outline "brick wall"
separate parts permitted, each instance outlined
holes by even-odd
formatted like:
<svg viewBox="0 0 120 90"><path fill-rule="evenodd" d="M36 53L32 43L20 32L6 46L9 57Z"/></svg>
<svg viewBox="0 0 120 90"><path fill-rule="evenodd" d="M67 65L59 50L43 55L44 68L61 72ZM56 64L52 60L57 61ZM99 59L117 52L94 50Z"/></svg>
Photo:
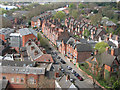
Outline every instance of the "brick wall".
<svg viewBox="0 0 120 90"><path fill-rule="evenodd" d="M28 34L30 35L26 35L22 36L22 46L24 47L26 43L29 39L36 39L37 41L37 37L32 34Z"/></svg>
<svg viewBox="0 0 120 90"><path fill-rule="evenodd" d="M89 58L91 56L91 52L78 52L77 60L78 62L82 62Z"/></svg>
<svg viewBox="0 0 120 90"><path fill-rule="evenodd" d="M5 36L2 34L0 34L0 39L4 41L5 42L8 40L5 40Z"/></svg>

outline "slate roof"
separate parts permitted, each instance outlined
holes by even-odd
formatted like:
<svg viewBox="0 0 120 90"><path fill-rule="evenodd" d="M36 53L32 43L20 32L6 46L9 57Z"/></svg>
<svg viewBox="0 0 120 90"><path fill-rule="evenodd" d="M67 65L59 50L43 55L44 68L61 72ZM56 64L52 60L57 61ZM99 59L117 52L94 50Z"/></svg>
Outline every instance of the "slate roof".
<svg viewBox="0 0 120 90"><path fill-rule="evenodd" d="M100 55L96 55L96 59L97 59L99 63L100 61L101 67L104 63L105 64L109 66L111 66L115 58L115 56L113 56L110 54L106 52L105 52Z"/></svg>
<svg viewBox="0 0 120 90"><path fill-rule="evenodd" d="M11 35L9 34L14 32L14 29L8 28L1 28L0 30L0 34L7 35Z"/></svg>
<svg viewBox="0 0 120 90"><path fill-rule="evenodd" d="M67 88L65 89L71 88L69 87L73 84L68 80L66 80L66 76L65 75L63 76L57 81L61 88ZM74 85L74 87L75 87L75 86Z"/></svg>
<svg viewBox="0 0 120 90"><path fill-rule="evenodd" d="M108 26L112 26L115 25L113 26L117 25L111 21L107 21L106 24Z"/></svg>
<svg viewBox="0 0 120 90"><path fill-rule="evenodd" d="M80 44L76 44L77 50L79 52L91 52L92 50L91 46L89 45L91 44L84 43L86 44L82 43L78 43Z"/></svg>
<svg viewBox="0 0 120 90"><path fill-rule="evenodd" d="M6 90L6 89L8 85L8 80L4 79L0 80L0 90Z"/></svg>
<svg viewBox="0 0 120 90"><path fill-rule="evenodd" d="M4 66L0 66L1 69L2 67L1 73L10 73L23 74L45 74L45 67L41 67L43 68L39 67L40 68L34 67L14 67L10 66L12 67Z"/></svg>
<svg viewBox="0 0 120 90"><path fill-rule="evenodd" d="M28 55L34 60L42 56L43 54L43 53L33 41L31 41L31 45L28 45L28 42L25 46L27 50ZM36 55L33 54L35 53L33 52L38 51L38 54ZM31 48L33 45L34 47L34 49L32 51Z"/></svg>
<svg viewBox="0 0 120 90"><path fill-rule="evenodd" d="M21 28L23 29L19 29L19 31L20 35L24 36L25 35L34 34L37 38L37 33L35 32L36 31L31 28Z"/></svg>
<svg viewBox="0 0 120 90"><path fill-rule="evenodd" d="M39 16L35 16L37 17L32 17L32 19L31 20L35 22L37 22L37 20L41 17Z"/></svg>
<svg viewBox="0 0 120 90"><path fill-rule="evenodd" d="M80 42L78 41L75 42L75 40L72 36L67 42L67 44L69 44L75 49L76 46L78 52L87 52L92 51L92 49L90 45L90 44L87 43L86 40L82 39L80 39ZM83 41L82 42L82 40L83 40Z"/></svg>
<svg viewBox="0 0 120 90"><path fill-rule="evenodd" d="M31 66L29 67L34 67L36 63L31 61L14 61L4 60L0 60L1 66L9 66L22 67Z"/></svg>
<svg viewBox="0 0 120 90"><path fill-rule="evenodd" d="M109 43L107 44L111 47L116 47L116 45L112 42L108 40L109 41L104 41L107 43Z"/></svg>

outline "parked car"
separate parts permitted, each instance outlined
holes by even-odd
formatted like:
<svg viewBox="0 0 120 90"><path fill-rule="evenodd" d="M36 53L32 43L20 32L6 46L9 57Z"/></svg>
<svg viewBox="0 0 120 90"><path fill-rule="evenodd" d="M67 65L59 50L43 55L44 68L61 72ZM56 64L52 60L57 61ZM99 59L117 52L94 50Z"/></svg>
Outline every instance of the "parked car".
<svg viewBox="0 0 120 90"><path fill-rule="evenodd" d="M65 61L61 59L60 61L62 64L66 64L66 62Z"/></svg>
<svg viewBox="0 0 120 90"><path fill-rule="evenodd" d="M67 66L68 70L72 70L73 69L69 66Z"/></svg>
<svg viewBox="0 0 120 90"><path fill-rule="evenodd" d="M80 76L76 77L81 81L83 81L83 78Z"/></svg>
<svg viewBox="0 0 120 90"><path fill-rule="evenodd" d="M61 59L61 57L59 56L57 56L57 59Z"/></svg>
<svg viewBox="0 0 120 90"><path fill-rule="evenodd" d="M70 80L73 84L75 80L74 78L70 78Z"/></svg>
<svg viewBox="0 0 120 90"><path fill-rule="evenodd" d="M77 76L81 76L77 73L74 73L74 76L79 77Z"/></svg>
<svg viewBox="0 0 120 90"><path fill-rule="evenodd" d="M76 73L75 70L71 69L73 70L71 70L72 74Z"/></svg>

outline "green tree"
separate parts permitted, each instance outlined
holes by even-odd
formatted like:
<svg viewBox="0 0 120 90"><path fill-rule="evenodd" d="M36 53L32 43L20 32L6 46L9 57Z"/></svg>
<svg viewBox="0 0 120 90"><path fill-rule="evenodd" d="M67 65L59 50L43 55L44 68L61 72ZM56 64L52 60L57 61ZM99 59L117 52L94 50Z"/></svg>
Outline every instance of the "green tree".
<svg viewBox="0 0 120 90"><path fill-rule="evenodd" d="M79 14L78 10L72 10L71 14L76 20L78 18Z"/></svg>
<svg viewBox="0 0 120 90"><path fill-rule="evenodd" d="M85 6L81 3L79 3L78 7L81 9L83 9Z"/></svg>
<svg viewBox="0 0 120 90"><path fill-rule="evenodd" d="M90 34L90 33L86 28L83 33L83 36L86 38L88 38Z"/></svg>
<svg viewBox="0 0 120 90"><path fill-rule="evenodd" d="M70 5L69 3L69 8L72 9L76 9L76 5L72 3Z"/></svg>
<svg viewBox="0 0 120 90"><path fill-rule="evenodd" d="M95 45L95 49L98 50L99 53L101 53L105 52L107 46L108 47L110 46L106 43L104 42L100 42Z"/></svg>
<svg viewBox="0 0 120 90"><path fill-rule="evenodd" d="M90 17L91 23L95 25L96 25L101 22L102 16L100 13L98 13Z"/></svg>
<svg viewBox="0 0 120 90"><path fill-rule="evenodd" d="M61 20L65 19L66 16L64 12L62 11L58 11L54 16L54 18L59 18Z"/></svg>

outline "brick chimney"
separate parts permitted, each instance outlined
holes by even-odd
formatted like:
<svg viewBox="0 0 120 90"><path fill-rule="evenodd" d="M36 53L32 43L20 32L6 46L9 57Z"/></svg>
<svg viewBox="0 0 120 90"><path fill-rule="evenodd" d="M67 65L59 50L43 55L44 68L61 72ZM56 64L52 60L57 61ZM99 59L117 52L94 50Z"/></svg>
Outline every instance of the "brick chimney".
<svg viewBox="0 0 120 90"><path fill-rule="evenodd" d="M118 41L118 37L119 39L118 35L117 35L115 40Z"/></svg>
<svg viewBox="0 0 120 90"><path fill-rule="evenodd" d="M38 41L35 41L35 44L38 45Z"/></svg>
<svg viewBox="0 0 120 90"><path fill-rule="evenodd" d="M66 75L66 81L70 80L70 76L68 75Z"/></svg>
<svg viewBox="0 0 120 90"><path fill-rule="evenodd" d="M120 43L118 43L118 48L120 48Z"/></svg>
<svg viewBox="0 0 120 90"><path fill-rule="evenodd" d="M115 52L114 48L112 48L111 51L111 55L114 56Z"/></svg>
<svg viewBox="0 0 120 90"><path fill-rule="evenodd" d="M34 52L35 57L38 53L38 51L36 49Z"/></svg>
<svg viewBox="0 0 120 90"><path fill-rule="evenodd" d="M33 46L31 46L31 50L35 49L35 47Z"/></svg>
<svg viewBox="0 0 120 90"><path fill-rule="evenodd" d="M29 42L28 44L30 47L31 43L31 42Z"/></svg>
<svg viewBox="0 0 120 90"><path fill-rule="evenodd" d="M109 37L111 40L112 36L112 33L110 33Z"/></svg>
<svg viewBox="0 0 120 90"><path fill-rule="evenodd" d="M55 76L56 78L59 77L59 73L57 72L55 72Z"/></svg>
<svg viewBox="0 0 120 90"><path fill-rule="evenodd" d="M95 27L95 30L97 30L97 27Z"/></svg>
<svg viewBox="0 0 120 90"><path fill-rule="evenodd" d="M95 50L94 55L97 55L98 54L98 50Z"/></svg>
<svg viewBox="0 0 120 90"><path fill-rule="evenodd" d="M110 50L109 49L109 47L106 47L106 51Z"/></svg>
<svg viewBox="0 0 120 90"><path fill-rule="evenodd" d="M106 40L107 42L109 39L109 37L107 37Z"/></svg>

